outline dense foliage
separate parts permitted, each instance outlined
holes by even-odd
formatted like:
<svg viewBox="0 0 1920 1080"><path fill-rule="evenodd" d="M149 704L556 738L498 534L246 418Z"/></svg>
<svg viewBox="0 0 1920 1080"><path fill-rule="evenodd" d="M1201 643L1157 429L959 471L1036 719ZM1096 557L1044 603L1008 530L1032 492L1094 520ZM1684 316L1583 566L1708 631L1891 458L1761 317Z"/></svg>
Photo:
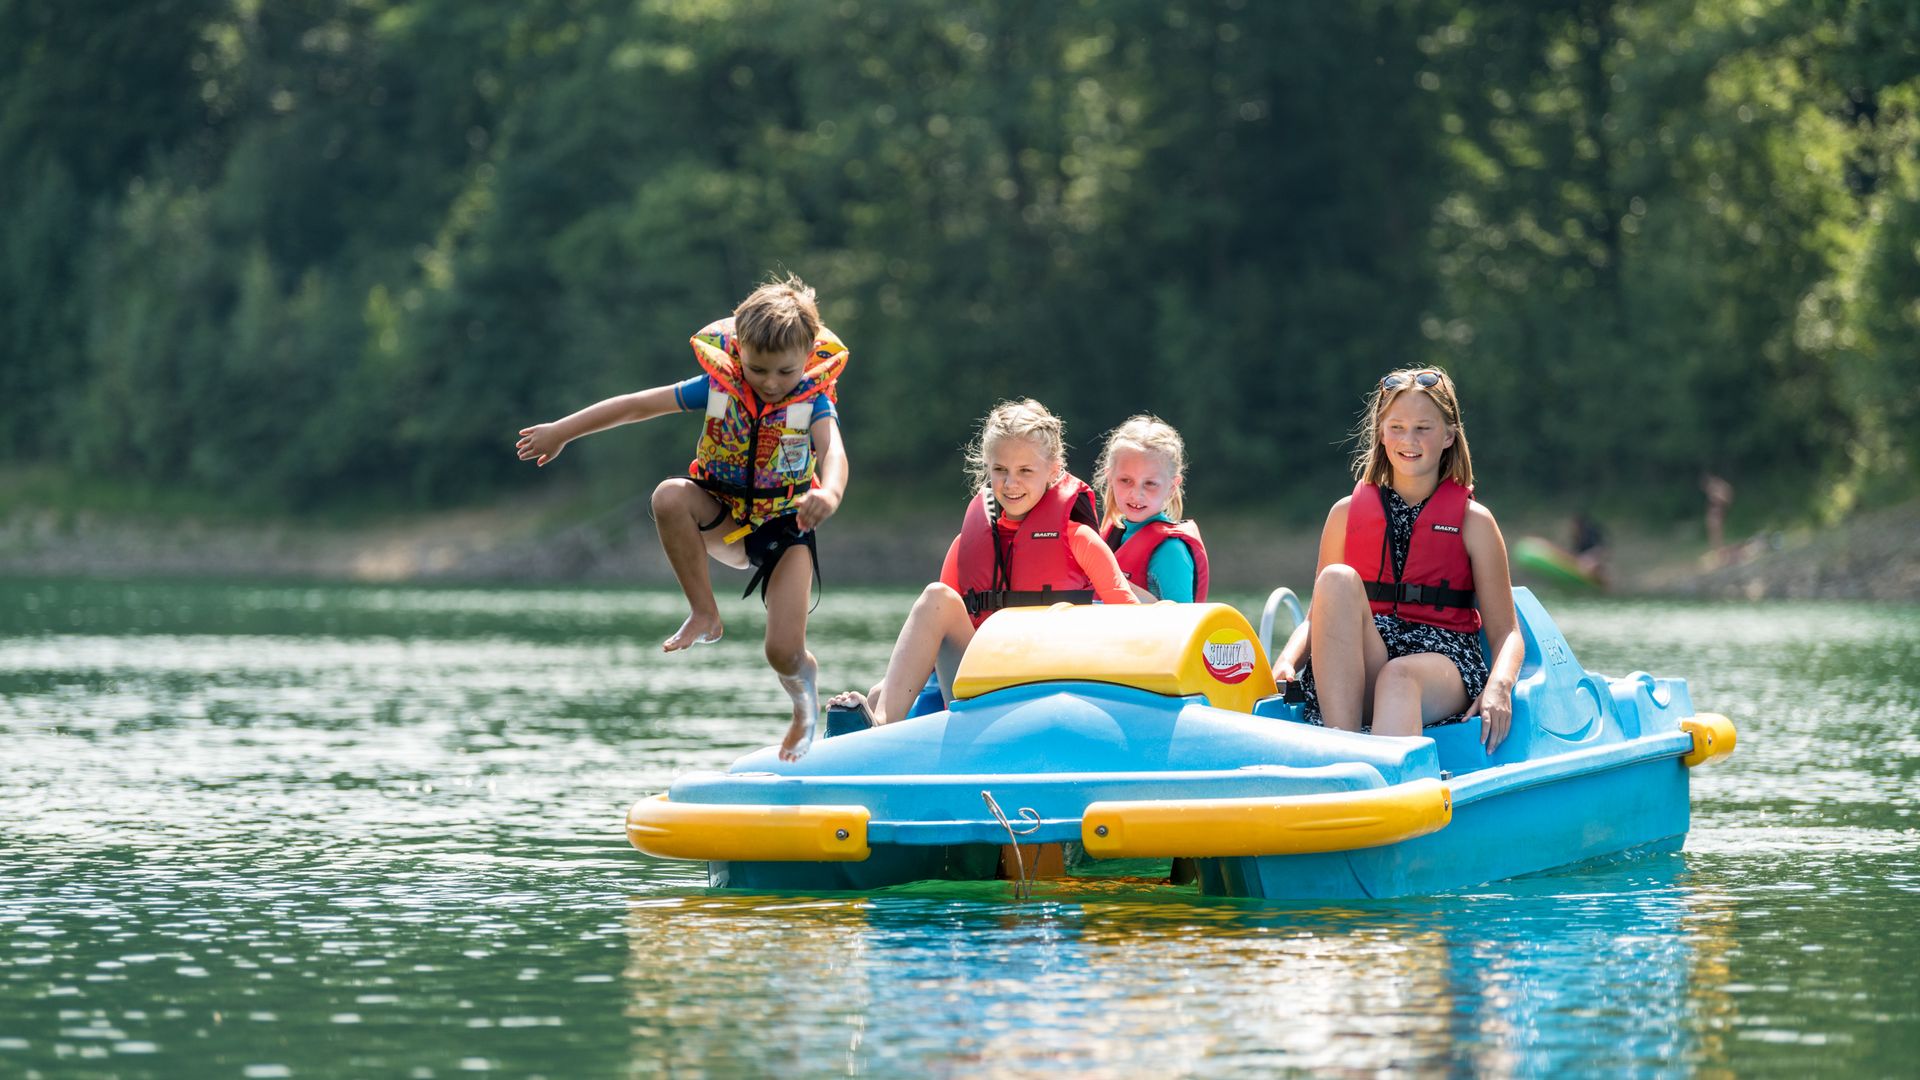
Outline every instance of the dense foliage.
<svg viewBox="0 0 1920 1080"><path fill-rule="evenodd" d="M1909 487L1920 448L1920 155L1920 7L1863 0L1365 0L1335 5L1199 0L780 2L776 0L0 0L0 381L0 460L211 492L264 506L463 502L534 480L508 449L518 426L694 371L685 337L776 269L800 272L855 355L841 394L859 498L960 487L956 449L992 399L1032 394L1064 413L1084 461L1100 431L1138 410L1158 411L1189 436L1196 506L1316 514L1343 484L1344 438L1365 387L1391 365L1442 362L1460 377L1483 489L1694 507L1703 469L1775 494L1782 510L1832 513ZM662 420L566 458L602 485L641 489L684 462L692 428Z"/></svg>

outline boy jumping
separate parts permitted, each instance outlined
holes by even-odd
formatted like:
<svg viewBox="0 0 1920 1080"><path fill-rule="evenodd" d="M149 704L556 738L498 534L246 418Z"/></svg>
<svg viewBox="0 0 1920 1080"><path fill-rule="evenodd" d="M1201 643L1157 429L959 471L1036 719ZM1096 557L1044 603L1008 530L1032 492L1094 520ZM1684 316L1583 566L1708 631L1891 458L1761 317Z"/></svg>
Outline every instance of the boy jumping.
<svg viewBox="0 0 1920 1080"><path fill-rule="evenodd" d="M694 334L690 342L704 372L683 381L606 399L556 421L521 429L517 457L545 466L578 437L673 412L704 411L704 427L686 476L670 477L655 487L651 503L662 545L691 607L690 616L662 648L670 652L721 639L724 627L711 587L705 556L737 569L756 568L744 596L759 588L768 611L765 656L793 702L792 721L779 749L782 760L798 760L811 747L817 711L817 663L806 647L805 630L811 586L817 572L814 529L838 509L848 478L848 465L837 427L835 382L850 356L840 339L819 322L814 292L795 276L760 286L727 317Z"/></svg>

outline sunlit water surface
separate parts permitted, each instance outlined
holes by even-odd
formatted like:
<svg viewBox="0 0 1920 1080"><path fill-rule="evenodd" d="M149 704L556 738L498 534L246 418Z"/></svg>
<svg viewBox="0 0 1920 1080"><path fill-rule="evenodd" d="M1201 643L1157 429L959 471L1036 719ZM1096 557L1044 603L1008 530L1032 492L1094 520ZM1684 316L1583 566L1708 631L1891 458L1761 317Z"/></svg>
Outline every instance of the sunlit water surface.
<svg viewBox="0 0 1920 1080"><path fill-rule="evenodd" d="M921 886L869 896L759 895L706 890L703 867L650 860L627 847L621 824L626 805L688 769L715 769L778 735L784 698L760 658L758 605L729 604L729 637L692 655L660 656L656 642L679 623L682 601L665 592L0 582L0 1076L133 1077L942 1075L1257 1076L1294 1072L1528 1075L1909 1075L1920 1054L1920 846L1913 793L1920 766L1920 609L1816 604L1725 606L1551 600L1550 607L1589 668L1687 676L1699 707L1733 716L1741 738L1734 758L1694 774L1694 825L1683 853L1406 901L1320 906L1210 900L1154 880L1074 881L1018 903L1004 884ZM836 589L811 622L827 688L865 685L877 675L911 594Z"/></svg>

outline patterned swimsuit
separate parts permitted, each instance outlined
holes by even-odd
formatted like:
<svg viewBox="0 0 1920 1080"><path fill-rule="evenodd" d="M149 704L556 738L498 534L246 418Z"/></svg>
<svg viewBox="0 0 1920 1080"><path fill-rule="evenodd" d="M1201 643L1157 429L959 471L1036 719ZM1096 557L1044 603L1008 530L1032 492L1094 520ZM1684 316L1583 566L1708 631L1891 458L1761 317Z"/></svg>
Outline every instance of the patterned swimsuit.
<svg viewBox="0 0 1920 1080"><path fill-rule="evenodd" d="M1477 634L1454 631L1388 614L1373 614L1374 623L1385 643L1389 659L1422 653L1438 653L1453 662L1460 673L1470 705L1484 690L1490 671ZM1410 506L1389 487L1385 489L1391 551L1396 577L1403 574L1414 524L1424 503ZM1317 725L1323 724L1309 660L1299 674L1306 696L1304 720ZM1426 724L1430 726L1458 722L1466 717L1464 712Z"/></svg>

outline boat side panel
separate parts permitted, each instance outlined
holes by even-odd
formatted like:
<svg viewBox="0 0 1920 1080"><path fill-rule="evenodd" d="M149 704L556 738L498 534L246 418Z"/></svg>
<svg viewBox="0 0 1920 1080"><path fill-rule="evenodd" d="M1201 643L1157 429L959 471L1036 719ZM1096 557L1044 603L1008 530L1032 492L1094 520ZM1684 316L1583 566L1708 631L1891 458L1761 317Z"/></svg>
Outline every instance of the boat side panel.
<svg viewBox="0 0 1920 1080"><path fill-rule="evenodd" d="M1202 860L1201 886L1206 894L1276 899L1365 899L1436 893L1592 861L1632 850L1678 847L1689 827L1688 772L1676 759L1666 758L1514 791L1456 808L1452 824L1438 832L1385 847L1333 853Z"/></svg>
<svg viewBox="0 0 1920 1080"><path fill-rule="evenodd" d="M999 845L975 844L927 846L875 844L868 859L861 862L780 862L738 861L709 863L709 882L712 887L774 891L865 891L929 880L975 881L996 879L1000 863Z"/></svg>

